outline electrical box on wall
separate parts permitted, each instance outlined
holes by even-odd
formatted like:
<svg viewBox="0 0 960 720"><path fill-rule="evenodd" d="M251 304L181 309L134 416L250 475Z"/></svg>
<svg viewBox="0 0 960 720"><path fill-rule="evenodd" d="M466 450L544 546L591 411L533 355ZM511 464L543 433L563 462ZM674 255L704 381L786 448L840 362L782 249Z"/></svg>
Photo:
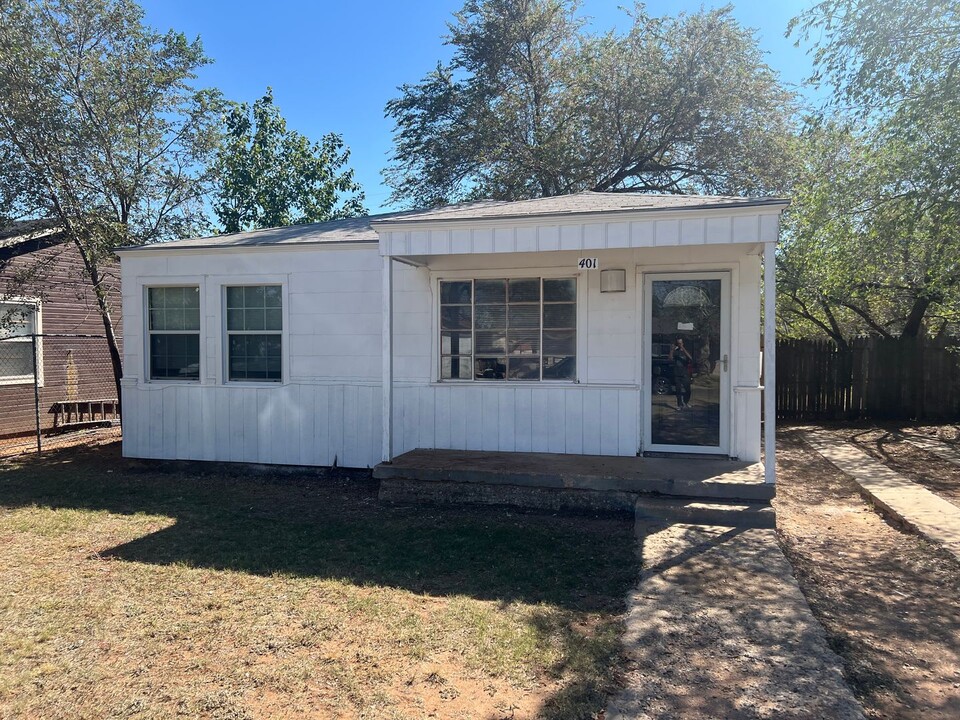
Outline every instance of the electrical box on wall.
<svg viewBox="0 0 960 720"><path fill-rule="evenodd" d="M626 273L625 269L609 269L607 270L602 270L600 274L600 293L617 292L626 292Z"/></svg>

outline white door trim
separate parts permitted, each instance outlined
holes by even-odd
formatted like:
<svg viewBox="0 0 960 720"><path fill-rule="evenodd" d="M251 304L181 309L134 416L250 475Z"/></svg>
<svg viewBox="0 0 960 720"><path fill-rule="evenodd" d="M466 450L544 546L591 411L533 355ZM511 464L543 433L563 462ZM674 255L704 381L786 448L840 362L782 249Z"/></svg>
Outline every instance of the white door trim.
<svg viewBox="0 0 960 720"><path fill-rule="evenodd" d="M642 450L656 452L676 452L702 454L718 454L729 455L731 444L732 389L731 376L735 364L731 347L731 319L732 311L731 278L732 272L728 270L709 271L641 272L643 294L640 335L641 339L641 356L639 364L642 380L641 384ZM721 280L721 286L721 343L720 357L727 356L728 362L726 370L721 362L719 446L672 445L654 444L652 440L652 406L651 397L653 392L651 358L652 354L652 285L654 281L683 279L698 280Z"/></svg>

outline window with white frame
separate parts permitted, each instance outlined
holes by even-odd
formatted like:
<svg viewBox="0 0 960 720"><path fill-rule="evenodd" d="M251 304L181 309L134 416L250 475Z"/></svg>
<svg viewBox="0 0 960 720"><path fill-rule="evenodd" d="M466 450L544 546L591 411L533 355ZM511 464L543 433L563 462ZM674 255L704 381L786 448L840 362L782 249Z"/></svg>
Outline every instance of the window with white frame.
<svg viewBox="0 0 960 720"><path fill-rule="evenodd" d="M576 278L510 278L440 281L440 380L573 380L576 376Z"/></svg>
<svg viewBox="0 0 960 720"><path fill-rule="evenodd" d="M198 286L179 286L175 287L151 287L147 289L149 349L149 376L151 380L173 380L198 381L200 376L200 291Z"/></svg>
<svg viewBox="0 0 960 720"><path fill-rule="evenodd" d="M40 304L38 300L7 300L0 303L0 384L32 383L34 379L33 335L40 332ZM42 368L42 351L39 341L36 346L38 356L36 360L38 368Z"/></svg>
<svg viewBox="0 0 960 720"><path fill-rule="evenodd" d="M233 286L225 288L227 348L227 378L231 381L281 382L282 378L282 285L256 285L252 286Z"/></svg>

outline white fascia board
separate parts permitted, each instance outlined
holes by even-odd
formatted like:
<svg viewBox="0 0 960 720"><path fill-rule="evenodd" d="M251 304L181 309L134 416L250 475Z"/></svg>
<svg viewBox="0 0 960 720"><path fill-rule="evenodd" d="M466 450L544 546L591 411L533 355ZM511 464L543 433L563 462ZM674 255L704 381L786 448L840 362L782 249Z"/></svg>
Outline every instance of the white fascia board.
<svg viewBox="0 0 960 720"><path fill-rule="evenodd" d="M735 205L699 208L664 208L635 210L545 214L488 218L428 219L417 221L372 221L371 226L377 233L392 232L407 232L421 230L443 230L462 229L466 226L477 228L512 228L549 225L584 224L595 222L634 222L652 220L743 216L778 215L790 204L790 200L779 200L755 205Z"/></svg>

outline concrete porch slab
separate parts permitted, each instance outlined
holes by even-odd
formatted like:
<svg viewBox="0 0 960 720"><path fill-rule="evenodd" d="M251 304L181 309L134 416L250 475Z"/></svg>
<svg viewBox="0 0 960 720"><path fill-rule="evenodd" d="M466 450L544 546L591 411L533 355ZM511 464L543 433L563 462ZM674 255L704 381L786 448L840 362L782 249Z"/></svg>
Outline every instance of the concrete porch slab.
<svg viewBox="0 0 960 720"><path fill-rule="evenodd" d="M725 500L768 501L774 497L775 487L764 482L764 469L762 463L748 463L719 458L653 458L441 450L414 450L399 456L390 463L381 463L374 468L373 477L383 480L414 480L424 482L446 482L616 492Z"/></svg>

